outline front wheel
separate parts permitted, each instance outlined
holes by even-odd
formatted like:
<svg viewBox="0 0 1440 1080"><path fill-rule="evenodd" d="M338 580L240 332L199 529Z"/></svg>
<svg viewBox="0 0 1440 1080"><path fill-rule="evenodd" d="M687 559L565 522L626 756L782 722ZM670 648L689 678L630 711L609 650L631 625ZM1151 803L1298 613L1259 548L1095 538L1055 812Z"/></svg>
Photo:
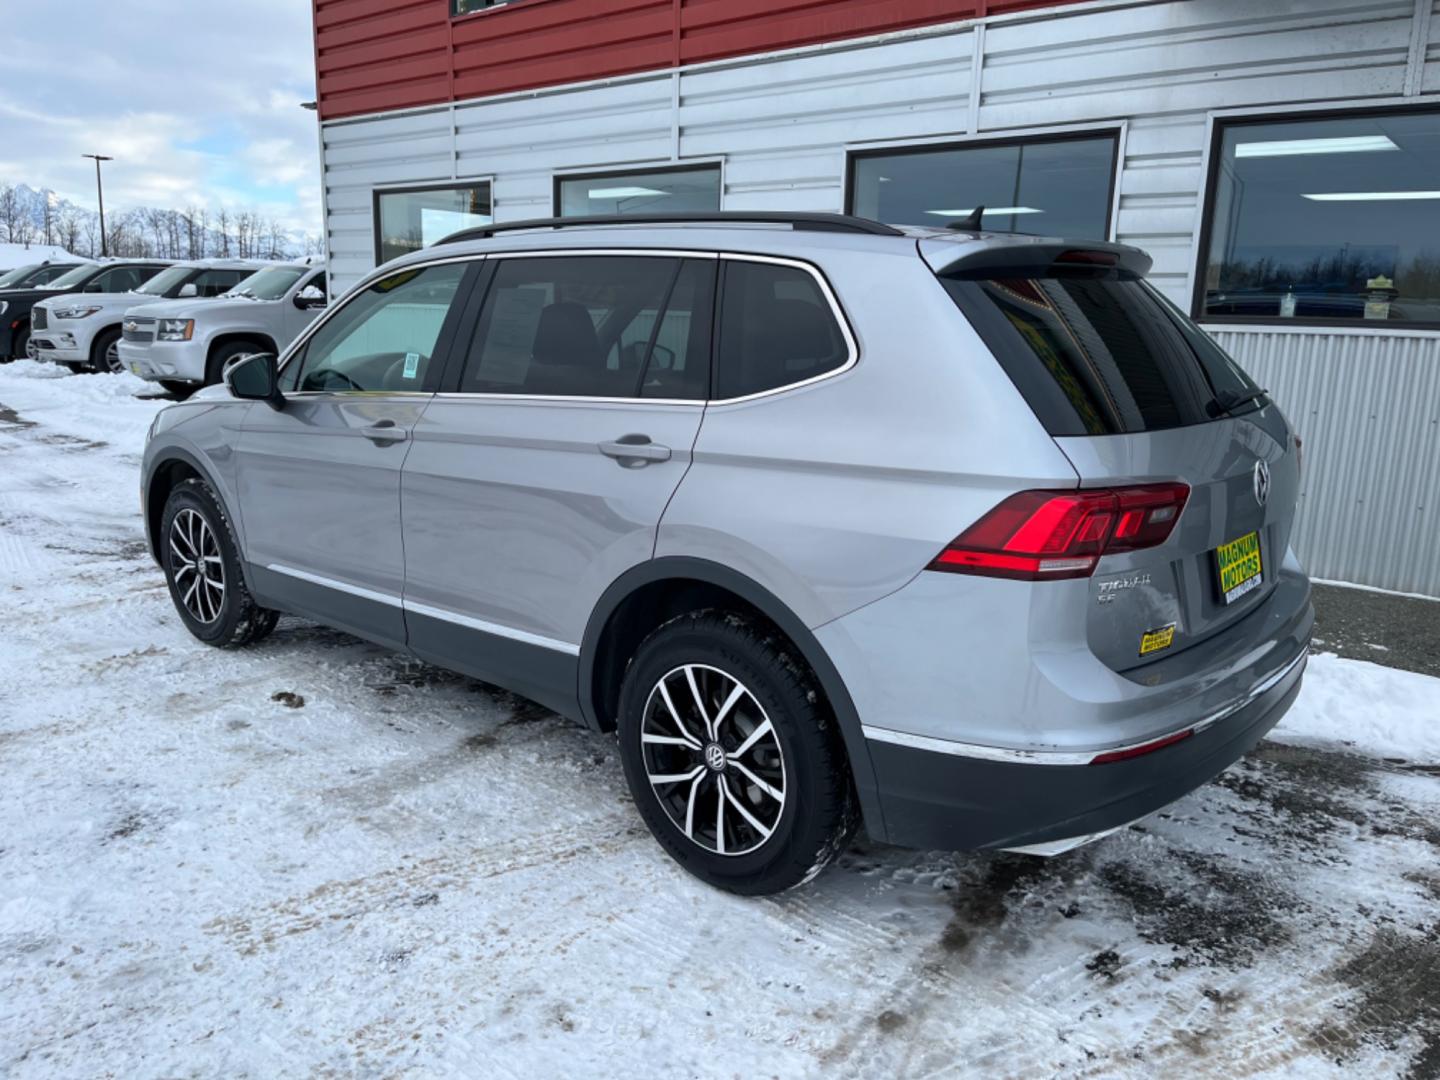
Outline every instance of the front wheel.
<svg viewBox="0 0 1440 1080"><path fill-rule="evenodd" d="M618 724L622 762L634 801L654 837L682 867L711 885L745 896L780 892L810 880L844 848L859 821L840 733L813 676L797 662L792 645L766 625L731 613L708 611L679 617L658 628L640 646L622 684Z"/></svg>
<svg viewBox="0 0 1440 1080"><path fill-rule="evenodd" d="M237 647L260 640L274 630L279 613L259 606L250 594L242 575L237 546L226 516L214 492L202 480L192 479L179 483L169 495L162 518L159 545L172 600L185 626L197 639L217 647Z"/></svg>
<svg viewBox="0 0 1440 1080"><path fill-rule="evenodd" d="M114 328L100 333L95 339L91 352L91 366L94 371L102 373L121 373L125 370L118 351L118 347L122 334L120 329Z"/></svg>
<svg viewBox="0 0 1440 1080"><path fill-rule="evenodd" d="M12 343L12 353L15 358L26 358L32 360L38 359L38 349L31 339L30 328L28 324L16 330Z"/></svg>

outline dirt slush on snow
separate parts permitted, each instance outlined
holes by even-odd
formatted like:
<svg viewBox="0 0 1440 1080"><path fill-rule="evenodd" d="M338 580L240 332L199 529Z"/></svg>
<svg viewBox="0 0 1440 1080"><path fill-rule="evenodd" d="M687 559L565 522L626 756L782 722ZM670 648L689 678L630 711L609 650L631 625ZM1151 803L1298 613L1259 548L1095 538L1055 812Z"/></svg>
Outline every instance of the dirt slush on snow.
<svg viewBox="0 0 1440 1080"><path fill-rule="evenodd" d="M1135 827L1057 859L900 851L859 840L818 883L770 900L744 901L701 886L658 852L629 802L612 738L583 731L518 698L292 618L264 645L241 654L210 651L184 632L144 542L136 477L145 431L160 403L133 397L143 384L127 376L71 376L25 361L0 368L0 1002L0 1076L649 1074L1185 1076L1440 1076L1440 681L1357 661L1314 657L1300 699L1270 739L1217 780Z"/></svg>

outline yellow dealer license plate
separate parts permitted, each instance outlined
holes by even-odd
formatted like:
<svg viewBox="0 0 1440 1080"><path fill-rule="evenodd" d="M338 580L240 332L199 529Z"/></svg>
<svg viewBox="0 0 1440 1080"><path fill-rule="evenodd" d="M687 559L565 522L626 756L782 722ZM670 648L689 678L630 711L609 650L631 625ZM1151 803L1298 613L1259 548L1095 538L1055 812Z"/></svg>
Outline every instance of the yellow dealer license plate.
<svg viewBox="0 0 1440 1080"><path fill-rule="evenodd" d="M1247 593L1260 586L1262 579L1262 567L1258 532L1251 532L1216 549L1216 555L1220 589L1226 604L1232 603Z"/></svg>

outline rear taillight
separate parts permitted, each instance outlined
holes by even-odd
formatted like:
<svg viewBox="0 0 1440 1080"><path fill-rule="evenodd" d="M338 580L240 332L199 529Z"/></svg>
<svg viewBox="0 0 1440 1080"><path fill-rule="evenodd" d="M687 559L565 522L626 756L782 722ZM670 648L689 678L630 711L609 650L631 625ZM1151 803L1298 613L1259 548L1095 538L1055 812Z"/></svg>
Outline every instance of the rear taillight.
<svg viewBox="0 0 1440 1080"><path fill-rule="evenodd" d="M1189 496L1189 485L1180 483L1066 491L1024 491L1008 497L944 549L929 565L930 570L1032 580L1090 577L1102 555L1157 546L1169 538Z"/></svg>

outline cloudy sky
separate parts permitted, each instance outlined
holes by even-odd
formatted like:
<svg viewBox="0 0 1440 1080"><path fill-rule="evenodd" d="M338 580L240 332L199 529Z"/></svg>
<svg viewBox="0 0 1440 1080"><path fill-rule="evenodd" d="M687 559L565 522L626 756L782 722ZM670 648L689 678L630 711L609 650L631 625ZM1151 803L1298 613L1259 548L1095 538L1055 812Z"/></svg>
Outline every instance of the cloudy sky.
<svg viewBox="0 0 1440 1080"><path fill-rule="evenodd" d="M314 98L311 4L304 0L19 0L4 5L4 55L0 70L0 182L52 188L86 208L95 206L94 166L82 153L105 153L117 159L105 165L106 208L207 206L256 209L296 230L320 231L320 203L315 115L298 105Z"/></svg>

